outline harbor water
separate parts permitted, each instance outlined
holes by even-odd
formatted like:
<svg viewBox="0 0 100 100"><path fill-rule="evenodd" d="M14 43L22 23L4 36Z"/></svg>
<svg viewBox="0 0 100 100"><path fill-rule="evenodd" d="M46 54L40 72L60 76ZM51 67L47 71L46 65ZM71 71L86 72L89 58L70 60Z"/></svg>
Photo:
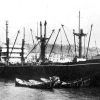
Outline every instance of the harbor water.
<svg viewBox="0 0 100 100"><path fill-rule="evenodd" d="M41 89L34 89L23 87L15 87L15 86L14 82L10 81L3 80L1 81L0 82L0 100L100 100L100 88L86 88L70 89L67 88L61 89L45 90Z"/></svg>

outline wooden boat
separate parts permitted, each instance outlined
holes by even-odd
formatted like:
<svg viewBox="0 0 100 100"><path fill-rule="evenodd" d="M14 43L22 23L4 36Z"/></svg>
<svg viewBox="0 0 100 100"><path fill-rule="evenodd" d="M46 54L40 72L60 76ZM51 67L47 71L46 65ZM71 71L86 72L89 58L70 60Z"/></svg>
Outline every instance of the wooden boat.
<svg viewBox="0 0 100 100"><path fill-rule="evenodd" d="M51 78L50 76L50 80L45 78L40 78L41 82L40 81L32 80L28 80L28 81L17 78L15 80L15 84L16 86L27 87L31 88L46 89L61 88L78 88L85 87L89 87L91 83L91 79L89 78L84 78L83 80L83 78L76 80L68 82L60 81L60 78L56 76L52 76Z"/></svg>
<svg viewBox="0 0 100 100"><path fill-rule="evenodd" d="M83 80L82 77L81 79L70 82L62 82L61 87L66 88L76 88L85 87L89 87L91 84L91 79L90 78L86 79Z"/></svg>
<svg viewBox="0 0 100 100"><path fill-rule="evenodd" d="M40 78L40 81L33 80L29 80L27 81L22 79L16 78L15 81L15 85L18 86L24 87L35 88L47 89L58 88L61 86L61 82L59 77L55 76L51 76L53 77L49 77L49 79L44 78Z"/></svg>
<svg viewBox="0 0 100 100"><path fill-rule="evenodd" d="M52 82L41 82L34 80L30 80L28 81L17 78L15 80L15 86L27 87L32 88L45 89L52 89L53 87L52 86Z"/></svg>

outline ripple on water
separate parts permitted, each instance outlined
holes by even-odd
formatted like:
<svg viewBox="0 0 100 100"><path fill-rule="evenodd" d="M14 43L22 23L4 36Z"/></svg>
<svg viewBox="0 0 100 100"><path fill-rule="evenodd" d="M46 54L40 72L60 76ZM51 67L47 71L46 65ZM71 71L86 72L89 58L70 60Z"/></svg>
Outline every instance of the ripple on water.
<svg viewBox="0 0 100 100"><path fill-rule="evenodd" d="M37 89L33 89L21 87L15 87L15 84L12 82L8 82L2 81L4 82L0 82L0 100L100 100L100 88L89 88L73 89L53 89L52 91L46 90Z"/></svg>

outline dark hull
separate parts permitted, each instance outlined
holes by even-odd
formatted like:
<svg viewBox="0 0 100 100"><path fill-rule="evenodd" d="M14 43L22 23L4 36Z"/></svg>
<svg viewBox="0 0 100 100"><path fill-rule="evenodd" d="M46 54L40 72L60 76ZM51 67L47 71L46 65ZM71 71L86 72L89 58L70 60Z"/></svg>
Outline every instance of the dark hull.
<svg viewBox="0 0 100 100"><path fill-rule="evenodd" d="M0 77L2 78L9 79L13 79L18 76L19 76L26 79L34 79L39 77L43 77L47 78L51 76L59 76L62 82L63 81L67 81L65 82L70 81L76 80L78 79L88 77L86 78L91 78L92 82L96 85L100 85L100 61L96 61L94 62L84 62L76 63L60 64L44 65L34 65L32 66L26 65L22 67L21 65L15 65L17 66L12 65L8 67L6 65L6 67L4 66L0 67Z"/></svg>

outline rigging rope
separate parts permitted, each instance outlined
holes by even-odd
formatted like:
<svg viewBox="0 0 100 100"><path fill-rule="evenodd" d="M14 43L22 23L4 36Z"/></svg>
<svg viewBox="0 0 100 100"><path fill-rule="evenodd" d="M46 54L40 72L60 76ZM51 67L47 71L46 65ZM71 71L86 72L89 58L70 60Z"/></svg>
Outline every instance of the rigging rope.
<svg viewBox="0 0 100 100"><path fill-rule="evenodd" d="M55 40L50 53L48 58L48 60L50 56L54 47L59 34L61 29L60 30L59 28L58 33Z"/></svg>
<svg viewBox="0 0 100 100"><path fill-rule="evenodd" d="M25 58L26 59L29 55L37 46L40 42L40 40L31 50L27 55Z"/></svg>
<svg viewBox="0 0 100 100"><path fill-rule="evenodd" d="M47 45L49 41L51 38L51 37L53 34L55 30L52 30L52 32L47 42L46 43L46 47L47 49Z"/></svg>
<svg viewBox="0 0 100 100"><path fill-rule="evenodd" d="M11 56L13 50L18 37L18 36L20 32L21 31L18 31L17 35L12 48L10 55Z"/></svg>
<svg viewBox="0 0 100 100"><path fill-rule="evenodd" d="M69 45L69 51L70 49L73 55L73 53L71 47L71 45L69 41L66 33L64 27L64 25L61 25L63 29L65 36Z"/></svg>
<svg viewBox="0 0 100 100"><path fill-rule="evenodd" d="M88 44L87 53L86 54L86 58L87 58L89 47L90 41L92 30L93 25L92 23L91 27L89 39Z"/></svg>

